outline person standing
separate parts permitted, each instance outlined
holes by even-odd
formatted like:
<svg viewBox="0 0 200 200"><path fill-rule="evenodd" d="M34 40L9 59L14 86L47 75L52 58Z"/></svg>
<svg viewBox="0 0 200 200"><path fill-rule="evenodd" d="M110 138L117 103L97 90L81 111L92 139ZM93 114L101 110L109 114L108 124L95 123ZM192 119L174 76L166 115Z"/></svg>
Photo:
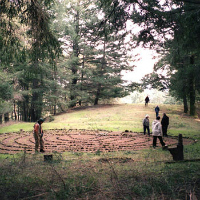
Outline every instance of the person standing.
<svg viewBox="0 0 200 200"><path fill-rule="evenodd" d="M148 106L148 103L150 100L148 96L146 96L145 101L145 106Z"/></svg>
<svg viewBox="0 0 200 200"><path fill-rule="evenodd" d="M156 119L158 117L160 109L158 106L158 104L155 108L156 115Z"/></svg>
<svg viewBox="0 0 200 200"><path fill-rule="evenodd" d="M163 113L163 117L161 121L163 136L169 137L168 136L167 131L169 123L169 117L165 114L167 113Z"/></svg>
<svg viewBox="0 0 200 200"><path fill-rule="evenodd" d="M157 138L159 139L162 146L163 147L165 147L166 146L164 142L163 143L162 134L162 127L160 121L160 116L157 116L156 120L153 121L152 126L153 143L153 148L155 148L157 143Z"/></svg>
<svg viewBox="0 0 200 200"><path fill-rule="evenodd" d="M148 132L149 137L150 135L149 122L149 115L146 115L144 119L143 120L143 124L144 136L146 133L146 129Z"/></svg>
<svg viewBox="0 0 200 200"><path fill-rule="evenodd" d="M35 152L38 152L39 145L40 147L40 152L45 152L44 149L43 133L42 126L41 126L44 121L44 119L40 118L36 124L34 126L34 131L35 147Z"/></svg>

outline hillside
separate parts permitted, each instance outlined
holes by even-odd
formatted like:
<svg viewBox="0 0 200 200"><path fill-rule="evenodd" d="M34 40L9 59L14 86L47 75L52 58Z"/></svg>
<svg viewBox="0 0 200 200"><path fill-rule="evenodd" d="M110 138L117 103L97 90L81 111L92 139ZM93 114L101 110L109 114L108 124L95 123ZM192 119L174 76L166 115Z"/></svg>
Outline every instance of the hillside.
<svg viewBox="0 0 200 200"><path fill-rule="evenodd" d="M122 131L128 130L134 132L142 132L143 128L142 125L142 121L146 114L149 114L150 118L150 124L155 118L155 114L154 109L156 105L151 103L147 108L142 104L118 104L116 105L104 105L85 107L78 107L70 110L66 113L58 114L60 115L53 116L54 121L50 122L49 123L48 118L43 125L44 130L47 129L79 129L98 130L119 131L124 132ZM160 112L161 118L164 111L170 118L169 132L172 136L181 133L187 137L195 135L200 132L200 122L198 118L191 117L187 115L183 114L183 110L182 106L174 105L160 105ZM9 126L1 126L0 133L10 132L14 132L18 131L22 129L26 131L31 131L34 123L19 123L11 125Z"/></svg>

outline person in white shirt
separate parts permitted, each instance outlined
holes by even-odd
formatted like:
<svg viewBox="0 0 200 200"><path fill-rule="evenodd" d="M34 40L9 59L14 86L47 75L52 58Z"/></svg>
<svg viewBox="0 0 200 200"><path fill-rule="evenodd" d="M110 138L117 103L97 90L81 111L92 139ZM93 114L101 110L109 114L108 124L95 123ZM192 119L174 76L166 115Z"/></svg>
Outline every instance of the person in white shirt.
<svg viewBox="0 0 200 200"><path fill-rule="evenodd" d="M159 139L162 146L163 147L165 147L166 146L164 142L163 143L162 134L162 126L160 122L160 116L158 116L157 115L156 120L155 119L152 123L152 127L153 143L153 148L155 148L157 143L157 138Z"/></svg>

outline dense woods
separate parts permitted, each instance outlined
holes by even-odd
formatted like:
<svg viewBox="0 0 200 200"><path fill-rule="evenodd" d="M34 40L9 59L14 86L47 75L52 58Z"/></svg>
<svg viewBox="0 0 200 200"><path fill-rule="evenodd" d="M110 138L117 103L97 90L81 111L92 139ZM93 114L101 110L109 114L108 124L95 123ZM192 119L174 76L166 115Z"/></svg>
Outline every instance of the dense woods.
<svg viewBox="0 0 200 200"><path fill-rule="evenodd" d="M134 90L149 87L165 90L169 90L171 95L183 101L185 111L195 116L195 106L198 101L200 88L199 71L200 73L199 40L198 34L200 30L199 19L200 2L193 0L167 0L163 1L141 0L66 0L55 1L51 0L1 0L0 6L0 122L9 120L11 116L14 120L35 121L41 117L45 117L51 114L54 115L78 104L82 106L87 105L94 105L120 97L124 97ZM154 72L145 76L142 85L133 83L128 84L122 78L121 72L132 70L134 66L130 66L129 61L135 58L130 58L128 52L142 44L145 48L155 49L161 58L155 66ZM127 20L141 28L137 35L126 28ZM128 35L130 40L126 41Z"/></svg>

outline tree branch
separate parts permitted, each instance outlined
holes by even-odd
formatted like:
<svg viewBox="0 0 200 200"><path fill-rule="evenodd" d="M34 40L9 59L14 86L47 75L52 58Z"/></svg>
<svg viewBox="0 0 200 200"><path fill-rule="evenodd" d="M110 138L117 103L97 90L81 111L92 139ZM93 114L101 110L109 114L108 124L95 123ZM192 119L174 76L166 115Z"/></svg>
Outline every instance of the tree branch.
<svg viewBox="0 0 200 200"><path fill-rule="evenodd" d="M194 4L200 5L200 1L198 0L177 0L178 2L182 2Z"/></svg>

